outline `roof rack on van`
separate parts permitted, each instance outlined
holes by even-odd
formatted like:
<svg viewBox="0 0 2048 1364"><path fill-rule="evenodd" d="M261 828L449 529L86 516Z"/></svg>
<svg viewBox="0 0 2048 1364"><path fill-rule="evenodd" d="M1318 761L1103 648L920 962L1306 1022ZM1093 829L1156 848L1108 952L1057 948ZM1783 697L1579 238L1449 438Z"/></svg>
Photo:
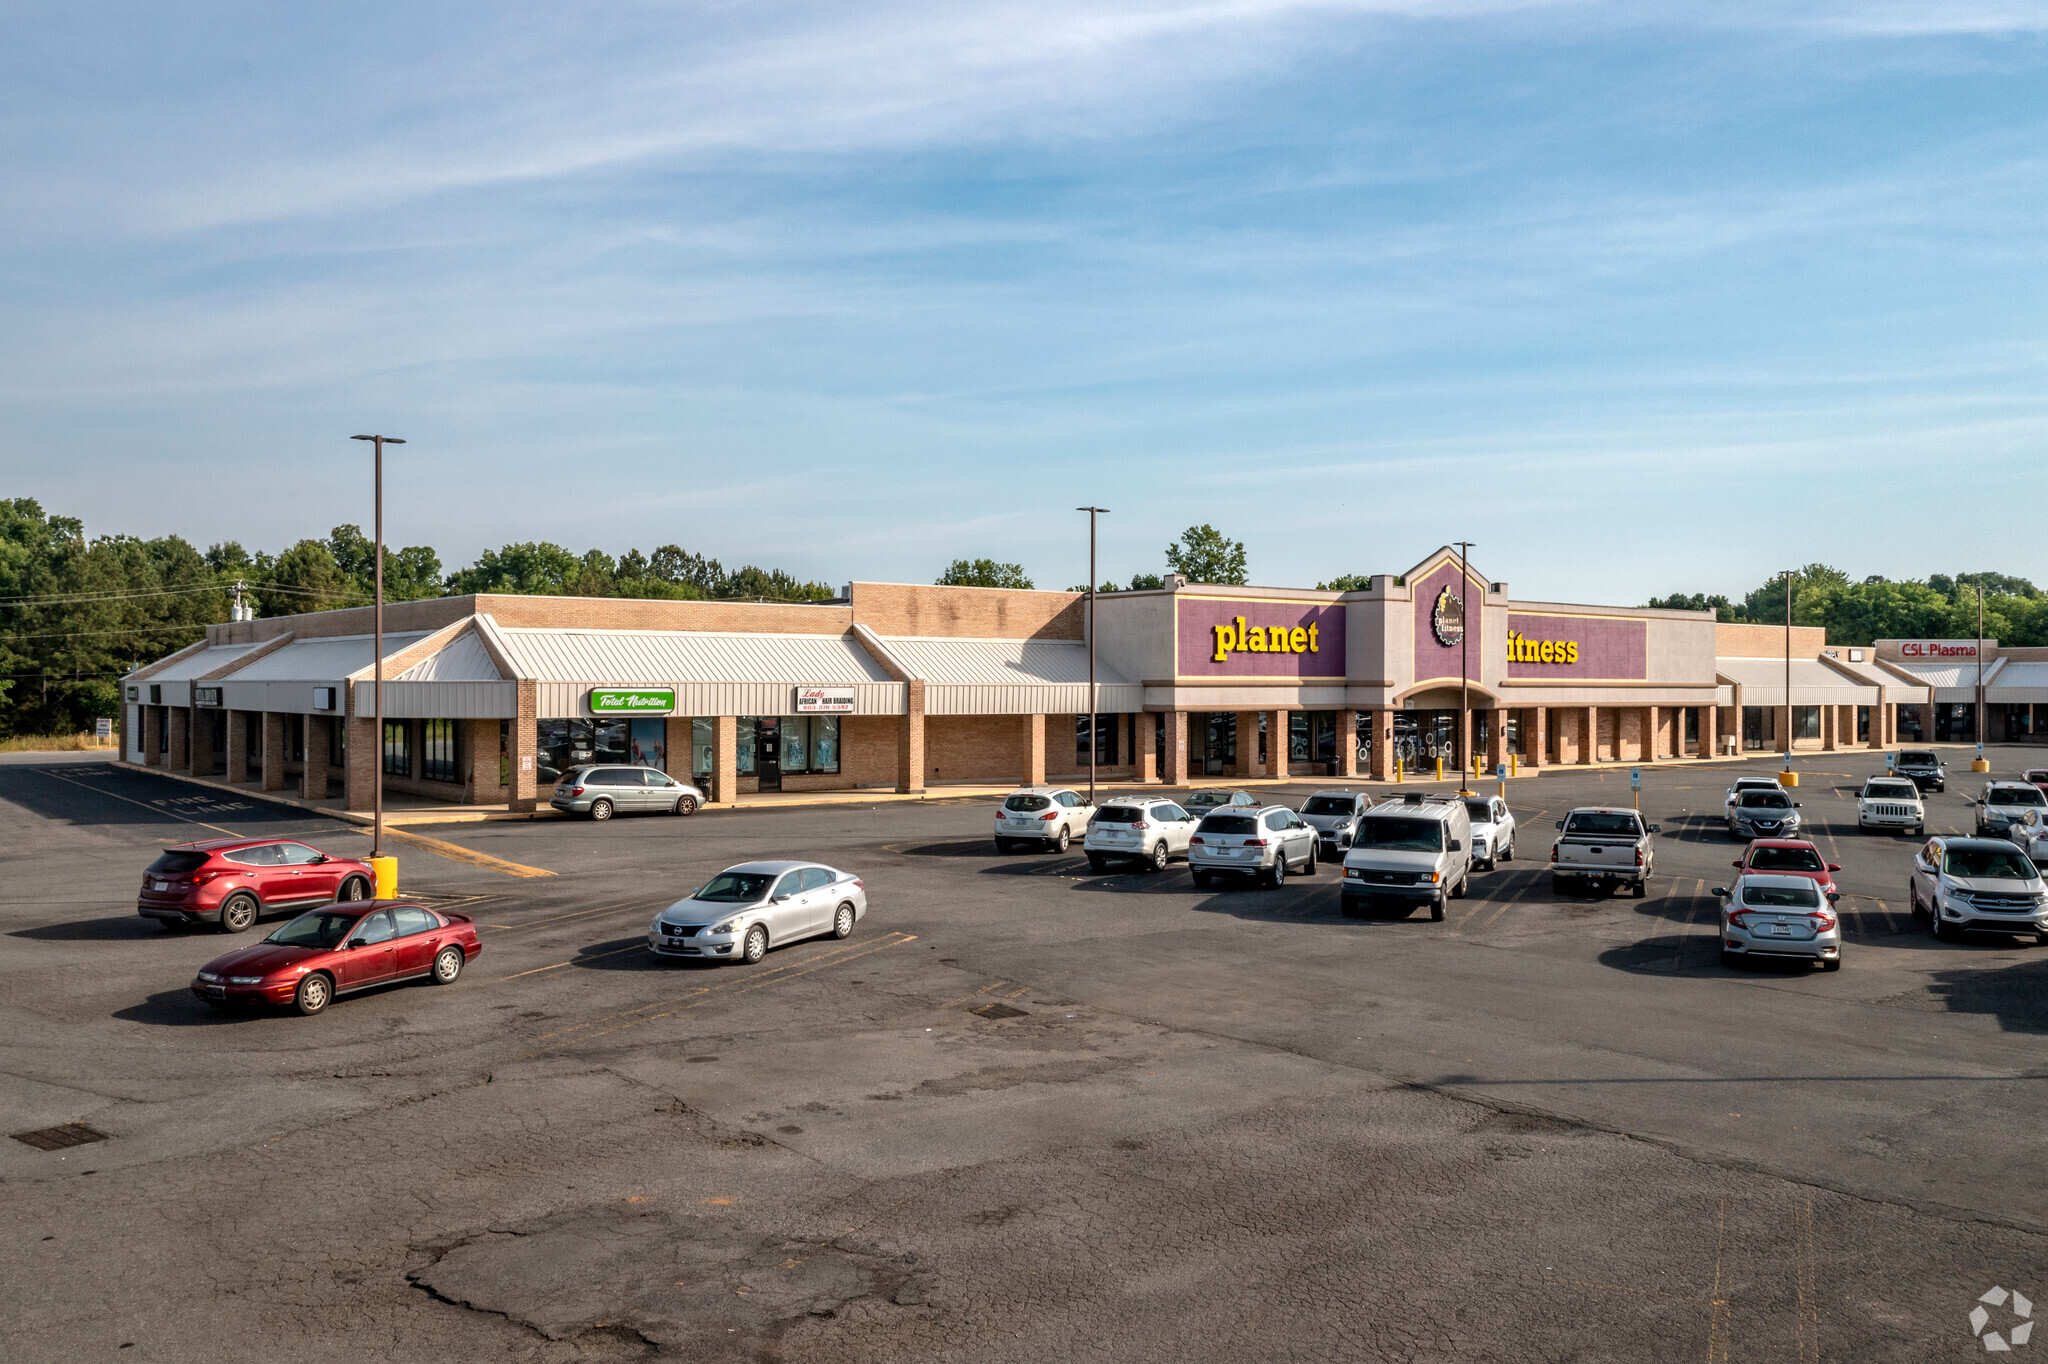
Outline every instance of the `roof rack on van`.
<svg viewBox="0 0 2048 1364"><path fill-rule="evenodd" d="M1455 797L1441 793L1409 791L1403 793L1401 799L1403 804L1416 805L1427 803L1435 803L1446 804L1455 801Z"/></svg>

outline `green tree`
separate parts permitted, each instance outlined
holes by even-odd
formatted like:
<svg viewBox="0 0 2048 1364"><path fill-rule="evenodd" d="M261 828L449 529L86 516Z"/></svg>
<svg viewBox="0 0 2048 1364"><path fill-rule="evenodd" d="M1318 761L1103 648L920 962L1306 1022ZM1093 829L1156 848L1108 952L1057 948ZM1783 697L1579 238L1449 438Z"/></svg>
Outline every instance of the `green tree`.
<svg viewBox="0 0 2048 1364"><path fill-rule="evenodd" d="M829 600L837 595L836 590L820 583L800 581L782 570L766 570L750 565L739 569L730 575L720 596L745 600L794 601Z"/></svg>
<svg viewBox="0 0 2048 1364"><path fill-rule="evenodd" d="M446 583L450 594L498 593L518 595L569 595L585 569L582 561L561 546L548 542L522 542L482 553L474 564L451 575Z"/></svg>
<svg viewBox="0 0 2048 1364"><path fill-rule="evenodd" d="M1741 617L1751 622L1782 623L1785 618L1785 577L1779 572L1745 596ZM1812 563L1794 571L1794 596L1795 624L1800 623L1797 617L1798 603L1801 597L1818 588L1847 588L1850 584L1848 574L1825 564Z"/></svg>
<svg viewBox="0 0 2048 1364"><path fill-rule="evenodd" d="M1033 583L1020 564L999 562L984 558L975 560L957 559L936 580L937 585L986 587L993 588L1032 589Z"/></svg>
<svg viewBox="0 0 2048 1364"><path fill-rule="evenodd" d="M1719 622L1734 622L1741 619L1739 608L1735 607L1725 595L1718 595L1673 593L1666 597L1649 599L1644 605L1651 609L1690 610L1713 610Z"/></svg>
<svg viewBox="0 0 2048 1364"><path fill-rule="evenodd" d="M1358 574L1343 574L1327 582L1319 582L1316 590L1344 592L1367 590L1370 586L1372 575Z"/></svg>
<svg viewBox="0 0 2048 1364"><path fill-rule="evenodd" d="M1207 523L1188 528L1177 543L1167 546L1165 559L1172 570L1186 577L1190 582L1223 585L1244 585L1247 581L1247 563L1244 543L1230 540Z"/></svg>
<svg viewBox="0 0 2048 1364"><path fill-rule="evenodd" d="M269 564L258 596L267 617L330 609L354 603L358 598L353 581L342 571L327 543L303 538Z"/></svg>

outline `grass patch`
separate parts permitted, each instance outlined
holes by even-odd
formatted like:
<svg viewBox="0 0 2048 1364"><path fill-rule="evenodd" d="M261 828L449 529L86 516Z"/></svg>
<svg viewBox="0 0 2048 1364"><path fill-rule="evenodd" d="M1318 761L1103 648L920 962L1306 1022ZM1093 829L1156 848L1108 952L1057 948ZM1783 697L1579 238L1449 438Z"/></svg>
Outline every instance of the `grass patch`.
<svg viewBox="0 0 2048 1364"><path fill-rule="evenodd" d="M101 741L88 732L66 735L18 736L0 739L0 752L52 752L98 750L112 750L117 747L118 735Z"/></svg>

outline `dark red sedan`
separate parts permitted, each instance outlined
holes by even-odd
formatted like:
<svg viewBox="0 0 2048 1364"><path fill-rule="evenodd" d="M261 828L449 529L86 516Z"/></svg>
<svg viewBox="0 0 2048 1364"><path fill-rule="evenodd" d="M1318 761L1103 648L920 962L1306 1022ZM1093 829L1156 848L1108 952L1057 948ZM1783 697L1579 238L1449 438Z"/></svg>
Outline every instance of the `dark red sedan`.
<svg viewBox="0 0 2048 1364"><path fill-rule="evenodd" d="M272 837L201 841L167 848L145 871L137 904L139 914L173 927L210 922L229 934L246 931L265 913L332 903L369 900L375 880L367 862L328 854L296 840Z"/></svg>
<svg viewBox="0 0 2048 1364"><path fill-rule="evenodd" d="M301 914L260 942L217 957L199 971L191 987L195 995L218 1008L237 1003L292 1004L305 1015L321 1013L336 996L379 985L422 978L444 985L454 983L466 963L482 951L471 917L402 901L373 901L365 904L331 905Z"/></svg>
<svg viewBox="0 0 2048 1364"><path fill-rule="evenodd" d="M1744 858L1736 860L1733 865L1746 873L1805 876L1816 881L1823 896L1827 897L1837 890L1832 874L1840 869L1839 864L1827 863L1814 843L1806 840L1784 839L1759 839L1749 845Z"/></svg>

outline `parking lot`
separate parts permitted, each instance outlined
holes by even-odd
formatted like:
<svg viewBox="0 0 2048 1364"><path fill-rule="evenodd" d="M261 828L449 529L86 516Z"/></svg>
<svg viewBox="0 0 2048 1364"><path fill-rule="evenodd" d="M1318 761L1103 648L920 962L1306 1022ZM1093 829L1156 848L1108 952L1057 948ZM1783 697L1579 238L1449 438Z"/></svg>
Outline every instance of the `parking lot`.
<svg viewBox="0 0 2048 1364"><path fill-rule="evenodd" d="M1853 794L1882 756L1848 751L1799 759L1807 832L1842 869L1843 971L1721 965L1712 888L1732 875L1722 792L1777 760L1644 769L1641 808L1663 827L1648 898L1557 896L1544 866L1554 821L1575 805L1629 803L1627 770L1549 773L1507 786L1524 834L1518 860L1479 874L1442 921L1341 916L1333 868L1278 888L1195 889L1185 868L1093 874L1081 852L996 854L987 799L702 812L694 817L431 825L396 844L404 891L476 916L486 949L454 987L397 986L343 999L320 1017L210 1012L185 987L229 938L164 931L133 913L140 869L169 842L281 831L352 856L368 850L366 830L66 754L1 761L0 997L9 1131L83 1121L108 1140L52 1151L0 1142L10 1212L0 1267L0 1324L10 1358L777 1359L1937 1359L1980 1354L1967 1314L1992 1285L2048 1291L2048 1183L2040 1169L2048 949L1997 938L1938 944L1904 902L1913 840L1858 835ZM752 968L652 960L642 938L651 914L729 863L767 855L814 858L863 875L872 909L851 938L795 944ZM1955 749L1947 794L1928 795L1930 833L1970 832L1968 751ZM1993 749L1993 776L2016 777L2040 750ZM1273 793L1297 806L1317 782Z"/></svg>

